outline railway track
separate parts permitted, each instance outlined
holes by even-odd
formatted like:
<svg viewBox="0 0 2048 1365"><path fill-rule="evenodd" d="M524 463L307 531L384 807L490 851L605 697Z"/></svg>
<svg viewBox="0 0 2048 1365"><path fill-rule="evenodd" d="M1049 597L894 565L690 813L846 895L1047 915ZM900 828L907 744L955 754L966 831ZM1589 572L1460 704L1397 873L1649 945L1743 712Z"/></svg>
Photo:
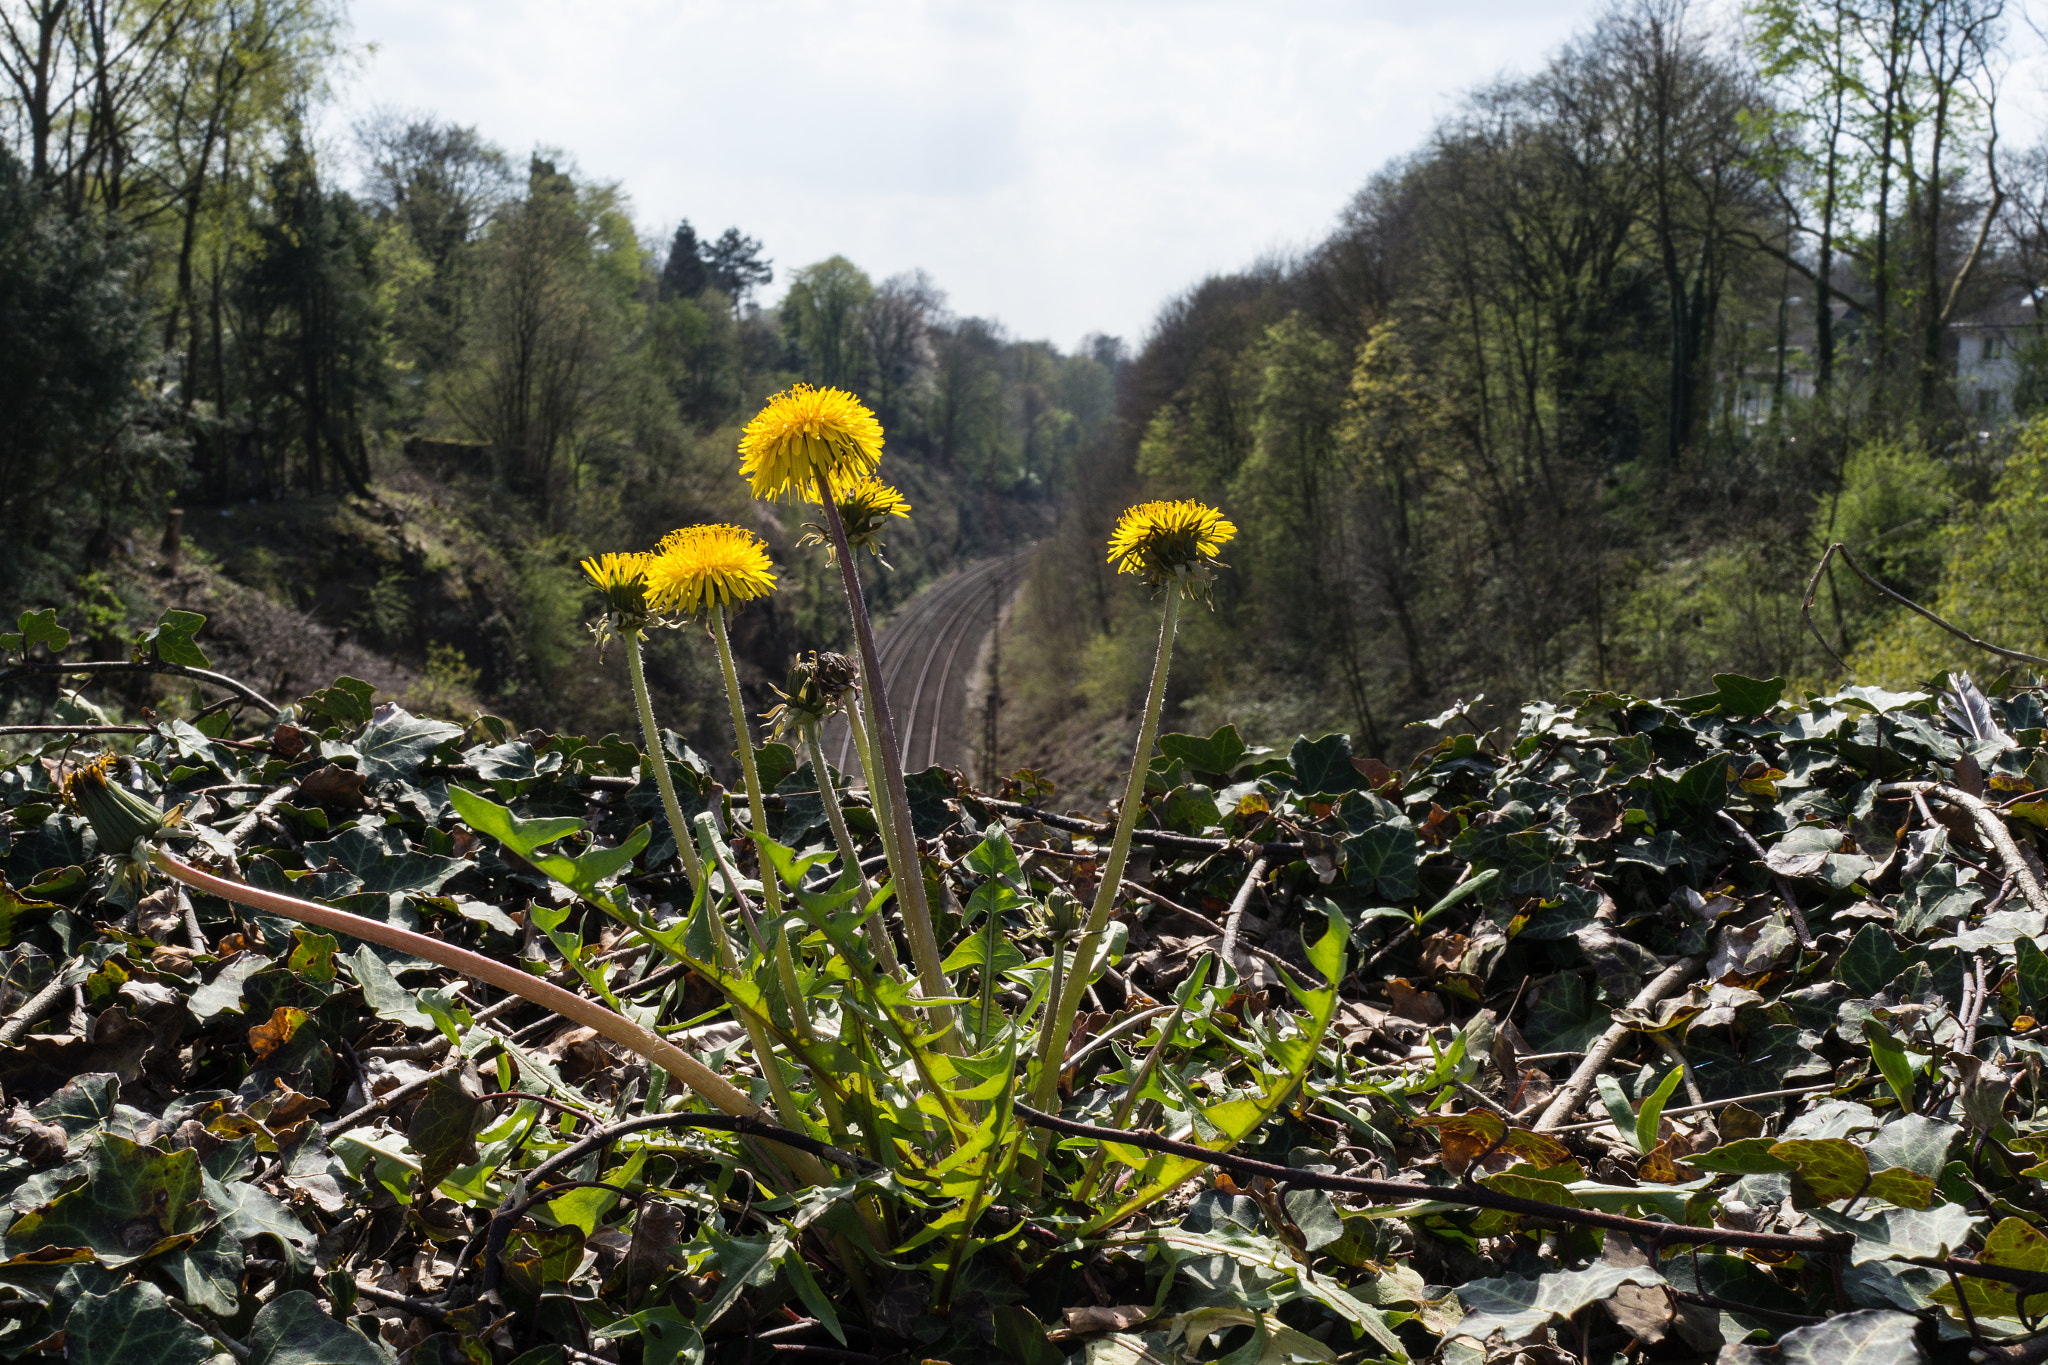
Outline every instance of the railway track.
<svg viewBox="0 0 2048 1365"><path fill-rule="evenodd" d="M964 696L968 675L997 614L997 584L1014 584L1030 552L1026 550L981 561L933 583L898 610L878 631L877 648L884 692L892 707L905 769L914 772L939 763L949 767L970 766L977 750L974 699ZM823 737L829 761L843 772L858 772L858 760L845 722L834 720Z"/></svg>

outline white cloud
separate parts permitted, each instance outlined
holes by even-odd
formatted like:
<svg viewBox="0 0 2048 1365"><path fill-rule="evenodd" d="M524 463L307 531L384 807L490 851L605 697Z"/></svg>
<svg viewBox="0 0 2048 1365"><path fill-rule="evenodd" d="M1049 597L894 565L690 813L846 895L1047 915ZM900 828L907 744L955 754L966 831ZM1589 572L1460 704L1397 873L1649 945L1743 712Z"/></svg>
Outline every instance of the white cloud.
<svg viewBox="0 0 2048 1365"><path fill-rule="evenodd" d="M1596 11L1598 0L1452 0L1432 5L1302 0L1287 5L1163 0L841 0L493 0L355 0L355 38L375 49L341 88L338 123L379 105L434 111L522 155L538 144L567 149L588 175L622 182L650 230L686 217L704 234L735 225L763 240L779 274L839 252L878 278L916 266L928 270L957 311L999 318L1014 334L1072 344L1091 329L1140 338L1165 299L1203 277L1318 238L1368 173L1416 145L1461 92L1508 69L1529 70Z"/></svg>

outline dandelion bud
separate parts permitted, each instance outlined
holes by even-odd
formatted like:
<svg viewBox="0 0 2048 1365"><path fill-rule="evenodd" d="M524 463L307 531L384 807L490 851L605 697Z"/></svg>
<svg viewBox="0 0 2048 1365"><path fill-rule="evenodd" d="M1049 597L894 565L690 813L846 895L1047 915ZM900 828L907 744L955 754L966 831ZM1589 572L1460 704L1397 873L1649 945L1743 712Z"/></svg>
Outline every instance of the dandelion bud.
<svg viewBox="0 0 2048 1365"><path fill-rule="evenodd" d="M1082 920L1082 908L1077 899L1064 890L1055 888L1048 897L1045 904L1047 924L1054 937L1062 940L1074 934L1080 927Z"/></svg>
<svg viewBox="0 0 2048 1365"><path fill-rule="evenodd" d="M832 479L832 492L849 545L853 549L866 549L879 559L887 547L879 538L889 516L908 518L910 506L898 490L869 474L852 480ZM815 523L805 523L806 532L799 545L825 545L828 555L834 552L828 529ZM807 500L819 502L814 487Z"/></svg>

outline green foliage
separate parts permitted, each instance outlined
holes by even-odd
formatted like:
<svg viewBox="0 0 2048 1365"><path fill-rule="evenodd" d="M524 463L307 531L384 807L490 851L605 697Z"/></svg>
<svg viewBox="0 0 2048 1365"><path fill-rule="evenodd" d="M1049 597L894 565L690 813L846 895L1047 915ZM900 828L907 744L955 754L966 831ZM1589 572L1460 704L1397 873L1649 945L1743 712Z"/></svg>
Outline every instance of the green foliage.
<svg viewBox="0 0 2048 1365"><path fill-rule="evenodd" d="M1119 927L1065 1066L1058 1108L1117 1137L1042 1135L1015 1104L1032 1076L1068 880L1102 842L1013 818L940 772L919 775L916 819L953 901L941 949L968 1039L951 1043L875 956L868 922L892 911L821 846L786 750L763 756L786 802L738 849L744 909L721 874L700 890L650 855L654 795L619 741L469 733L387 707L349 678L297 706L318 754L238 746L165 722L136 744L133 797L200 812L187 829L242 876L512 960L656 1028L765 1100L767 1067L792 1099L774 1118L832 1146L823 1183L795 1179L751 1137L721 1130L677 1078L623 1065L557 1019L510 1016L417 961L195 896L208 948L188 977L182 913L113 914L84 845L57 838L41 754L0 772L0 875L24 891L12 931L31 983L74 957L94 1030L0 1046L0 1070L25 1107L0 1145L0 1182L18 1208L4 1234L25 1338L208 1362L229 1336L255 1360L370 1362L354 1277L432 1258L452 1295L491 1272L511 1321L679 1356L726 1349L793 1308L823 1341L909 1341L945 1360L1045 1359L1085 1267L1140 1318L1068 1318L1093 1350L1192 1362L1196 1342L1279 1363L1357 1352L1463 1361L1497 1332L1579 1341L1589 1312L1659 1323L1701 1291L1734 1306L1693 1345L1736 1350L1746 1314L1838 1292L1826 1256L1754 1273L1736 1256L1629 1250L1572 1220L1588 1210L1727 1231L1737 1203L1771 1231L1785 1206L1845 1238L1847 1310L1803 1331L1827 1350L1893 1351L1899 1295L1967 1330L2018 1333L2036 1306L1994 1280L1915 1276L1958 1250L2018 1270L2048 1265L2048 1240L2019 1198L2048 1145L2033 1098L1991 1059L2027 1055L2047 980L2032 907L1985 912L1980 873L1949 855L1951 828L1911 828L1917 807L1873 782L1942 774L1968 717L2037 739L2032 698L1855 689L1789 702L1780 681L1721 674L1712 692L1666 702L1604 692L1533 706L1499 753L1456 732L1399 771L1354 761L1347 736L1301 737L1283 759L1232 729L1164 737L1139 823L1154 895ZM1615 1022L1624 1032L1588 1101L1623 1140L1597 1148L1629 1181L1589 1177L1570 1135L1522 1126ZM1265 956L1223 964L1168 905L1217 910L1243 873L1232 839L1281 843L1240 933ZM446 1064L388 1115L352 1112L343 1044L360 1056L393 1040ZM1284 1192L1247 1177L1186 1192L1211 1163L1138 1146L1147 1129L1300 1172ZM1300 1182L1360 1151L1426 1197L1376 1204ZM391 1244L354 1263L307 1220L403 1206ZM1681 955L1702 964L1694 988L1648 1009L1628 1007L1647 978ZM2036 746L1985 755L1989 790L2032 790ZM268 808L297 838L230 840L247 809L290 782L298 793ZM1454 1290L1430 1290L1413 1250L1424 1235L1463 1258ZM660 1121L613 1133L578 1164L537 1166L622 1116ZM379 806L361 812L315 774L353 765ZM1966 980L1986 982L1972 1056L1960 1037ZM1537 1200L1541 1217L1470 1205L1471 1190ZM456 1308L445 1329L495 1361L502 1353ZM208 1044L185 1060L149 1041L171 1026ZM1815 938L1802 949L1780 900L1789 881ZM764 875L789 892L774 916L751 893ZM1761 864L1718 814L1725 811L1764 844ZM1926 851L1910 874L1880 866L1903 847ZM549 1316L565 1295L582 1305L578 1326ZM1679 1102L1688 1071L1710 1108Z"/></svg>
<svg viewBox="0 0 2048 1365"><path fill-rule="evenodd" d="M2048 580L2031 548L2048 528L2048 424L2038 421L2023 430L1988 502L1940 531L1940 573L1924 605L1961 628L2006 647L2039 653L2048 648L2048 616L2041 605ZM1950 669L1984 668L1987 657L1918 617L1900 611L1852 658L1861 677L1895 686L1928 678Z"/></svg>

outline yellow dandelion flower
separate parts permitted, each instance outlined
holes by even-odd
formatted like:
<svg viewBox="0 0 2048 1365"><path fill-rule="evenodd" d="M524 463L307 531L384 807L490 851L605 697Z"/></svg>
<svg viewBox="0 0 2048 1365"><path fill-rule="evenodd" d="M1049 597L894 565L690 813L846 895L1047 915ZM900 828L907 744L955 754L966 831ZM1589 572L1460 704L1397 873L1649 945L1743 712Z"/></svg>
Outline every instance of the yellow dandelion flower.
<svg viewBox="0 0 2048 1365"><path fill-rule="evenodd" d="M837 487L874 471L882 452L883 432L873 413L852 394L835 388L819 389L800 384L772 397L746 428L739 443L742 473L750 480L754 497L768 498L814 494L817 474L825 473Z"/></svg>
<svg viewBox="0 0 2048 1365"><path fill-rule="evenodd" d="M752 532L733 525L705 524L672 531L649 557L646 568L647 598L654 611L700 616L715 606L726 607L764 596L774 591L776 581L764 541Z"/></svg>
<svg viewBox="0 0 2048 1365"><path fill-rule="evenodd" d="M1108 541L1108 560L1122 573L1141 575L1155 588L1169 580L1179 580L1187 596L1197 597L1207 582L1207 569L1222 566L1214 557L1219 549L1236 535L1236 527L1216 509L1194 500L1149 501L1126 510Z"/></svg>
<svg viewBox="0 0 2048 1365"><path fill-rule="evenodd" d="M589 580L604 598L608 611L616 623L623 628L636 628L647 616L647 571L649 556L643 553L607 553L582 561L581 566Z"/></svg>
<svg viewBox="0 0 2048 1365"><path fill-rule="evenodd" d="M882 482L871 473L848 480L833 479L833 494L850 547L856 549L866 548L879 558L887 548L879 536L890 516L907 518L912 509L899 490ZM819 524L806 522L806 533L798 543L802 546L817 544L826 546L829 555L833 550L828 528ZM818 503L815 485L809 492L808 501Z"/></svg>

